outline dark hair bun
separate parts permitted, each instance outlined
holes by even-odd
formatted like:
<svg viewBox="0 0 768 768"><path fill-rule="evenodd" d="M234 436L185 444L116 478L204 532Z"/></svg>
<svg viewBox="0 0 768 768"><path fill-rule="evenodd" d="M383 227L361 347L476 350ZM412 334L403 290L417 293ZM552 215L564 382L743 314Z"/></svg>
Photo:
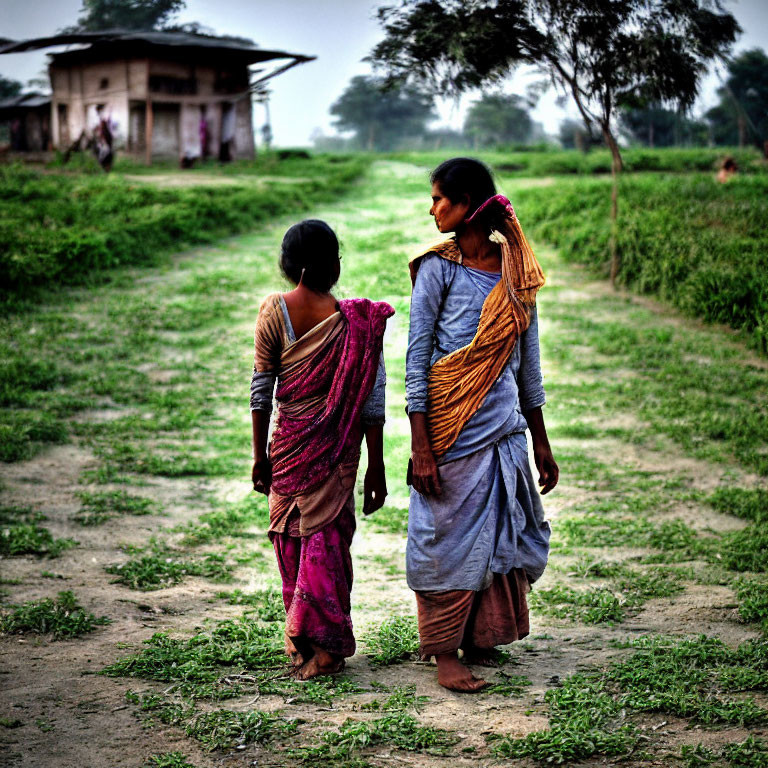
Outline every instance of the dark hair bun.
<svg viewBox="0 0 768 768"><path fill-rule="evenodd" d="M323 220L308 219L300 222L289 228L282 241L280 264L283 274L292 282L298 285L300 281L305 287L320 293L327 293L337 281L340 273L339 244L336 234Z"/></svg>

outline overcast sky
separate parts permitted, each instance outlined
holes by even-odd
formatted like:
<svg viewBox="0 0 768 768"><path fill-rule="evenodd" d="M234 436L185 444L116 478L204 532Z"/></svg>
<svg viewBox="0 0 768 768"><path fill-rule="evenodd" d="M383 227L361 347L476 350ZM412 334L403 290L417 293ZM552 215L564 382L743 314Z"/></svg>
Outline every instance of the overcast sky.
<svg viewBox="0 0 768 768"><path fill-rule="evenodd" d="M308 145L313 131L334 134L329 109L354 75L370 73L370 66L361 61L383 35L374 14L376 7L385 3L365 0L187 0L187 7L177 18L178 23L197 21L220 33L249 37L262 47L318 56L316 61L298 67L272 81L271 114L275 144L282 146ZM0 37L19 40L50 35L76 21L81 5L80 0L0 0ZM734 48L738 51L758 46L768 51L768 0L737 0L726 5L745 30ZM0 56L0 75L25 82L38 76L46 68L46 53L42 51ZM547 94L532 114L551 133L556 133L558 124L566 116L577 116L570 104L563 109L555 104L555 94ZM442 124L460 128L469 98L457 106L451 102L438 104ZM713 73L704 83L697 111L714 104L719 77ZM527 79L523 72L510 81L506 91L523 93ZM264 122L263 108L255 107L256 126Z"/></svg>

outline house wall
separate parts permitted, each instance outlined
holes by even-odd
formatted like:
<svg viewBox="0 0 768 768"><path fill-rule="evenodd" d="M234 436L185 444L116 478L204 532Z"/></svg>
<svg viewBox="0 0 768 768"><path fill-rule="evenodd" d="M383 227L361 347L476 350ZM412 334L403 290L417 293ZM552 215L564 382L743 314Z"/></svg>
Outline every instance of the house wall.
<svg viewBox="0 0 768 768"><path fill-rule="evenodd" d="M70 145L84 130L89 137L98 124L97 107L102 104L112 123L115 147L142 157L146 151L145 124L141 126L142 116L141 104L152 104L151 153L153 157L185 156L193 158L201 157L200 124L203 108L208 129L209 156L218 157L221 138L221 124L224 104L233 104L235 112L235 137L231 148L233 157L253 157L254 149L250 96L247 92L248 73L245 66L186 63L158 58L79 63L53 62L50 69L53 92L51 117L54 146L60 149L66 137ZM58 123L62 113L58 105L66 105L66 131Z"/></svg>
<svg viewBox="0 0 768 768"><path fill-rule="evenodd" d="M118 61L98 62L62 67L52 64L50 70L53 94L52 98L51 117L55 147L64 150L63 141L68 133L69 143L74 141L85 131L89 136L98 124L97 106L101 105L110 120L115 148L124 149L127 145L129 130L129 97L143 97L146 93L146 81L147 61ZM67 106L67 130L63 131L59 123L59 103Z"/></svg>

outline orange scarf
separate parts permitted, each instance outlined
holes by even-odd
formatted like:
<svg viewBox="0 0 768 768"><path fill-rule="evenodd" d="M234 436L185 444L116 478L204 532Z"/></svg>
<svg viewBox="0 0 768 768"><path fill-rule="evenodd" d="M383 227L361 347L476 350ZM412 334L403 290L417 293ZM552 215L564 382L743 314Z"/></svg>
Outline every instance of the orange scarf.
<svg viewBox="0 0 768 768"><path fill-rule="evenodd" d="M546 280L515 215L508 216L503 232L494 231L489 239L500 244L502 252L502 277L484 301L475 336L469 344L443 357L431 367L428 384L428 423L431 447L436 457L442 457L454 443L462 429L482 404L487 394L507 363L521 334L528 328L537 293ZM443 258L461 264L462 257L455 239L451 238L413 259L410 264L411 277L414 282L421 258L430 253L436 253Z"/></svg>

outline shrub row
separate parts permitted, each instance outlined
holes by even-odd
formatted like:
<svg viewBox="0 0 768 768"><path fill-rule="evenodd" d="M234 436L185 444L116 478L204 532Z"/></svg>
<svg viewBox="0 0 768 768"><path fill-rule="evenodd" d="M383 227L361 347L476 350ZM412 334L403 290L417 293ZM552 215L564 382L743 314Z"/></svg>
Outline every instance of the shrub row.
<svg viewBox="0 0 768 768"><path fill-rule="evenodd" d="M692 174L681 176L641 174L623 176L620 182L617 245L621 263L618 281L638 292L655 295L688 313L711 322L725 323L746 333L757 349L768 352L768 175L740 176L725 184L719 184L708 174ZM544 187L521 189L515 193L515 205L528 232L558 247L566 259L585 264L602 274L608 272L610 179L565 179Z"/></svg>
<svg viewBox="0 0 768 768"><path fill-rule="evenodd" d="M452 155L464 155L477 156L486 162L498 173L523 177L533 176L610 174L611 168L611 157L608 150L599 149L585 153L574 150L528 151L483 150L476 152L460 149L423 153L398 153L395 158L432 168ZM754 148L720 148L669 148L661 149L633 148L622 150L622 156L626 171L633 172L653 171L658 172L715 172L726 156L734 157L742 173L759 173L765 170L766 163Z"/></svg>
<svg viewBox="0 0 768 768"><path fill-rule="evenodd" d="M340 160L332 157L303 161L293 158L285 161L288 178L284 183L272 176L269 181L227 185L160 188L145 182L130 182L119 174L103 176L44 174L17 166L0 167L0 300L6 302L37 285L88 282L105 269L123 265L155 264L159 255L187 244L202 243L250 229L259 222L289 211L300 210L339 194L365 170L367 160L352 156ZM278 160L269 170L280 176L282 164ZM296 178L303 162L305 175Z"/></svg>

